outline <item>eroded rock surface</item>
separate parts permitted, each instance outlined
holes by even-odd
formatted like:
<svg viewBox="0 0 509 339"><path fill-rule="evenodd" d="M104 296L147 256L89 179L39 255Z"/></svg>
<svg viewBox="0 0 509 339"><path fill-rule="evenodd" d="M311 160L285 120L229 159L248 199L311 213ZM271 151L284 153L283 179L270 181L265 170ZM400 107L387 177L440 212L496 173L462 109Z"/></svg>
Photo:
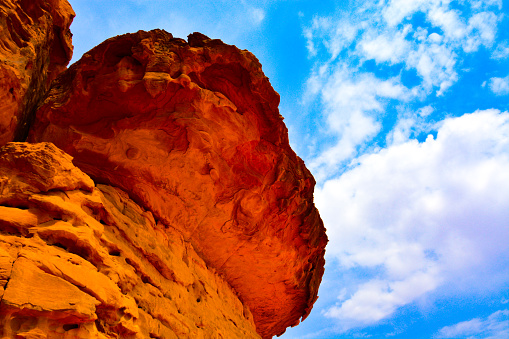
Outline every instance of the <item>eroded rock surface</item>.
<svg viewBox="0 0 509 339"><path fill-rule="evenodd" d="M187 42L161 30L123 35L109 39L86 54L55 81L48 98L39 110L29 138L31 142L50 141L74 157L74 164L89 175L97 182L119 187L146 210L152 211L157 222L167 226L158 228L162 236L171 239L175 234L195 249L206 265L223 277L235 290L246 307L252 312L258 333L265 338L282 333L308 315L315 301L324 266L325 230L313 202L314 180L302 161L290 148L286 128L278 111L279 97L263 73L257 59L250 53L197 33L190 35Z"/></svg>
<svg viewBox="0 0 509 339"><path fill-rule="evenodd" d="M72 56L72 36L69 27L75 14L67 0L1 0L0 6L0 146L10 141L24 139L26 135L30 121L37 105L44 97L52 80L65 69Z"/></svg>
<svg viewBox="0 0 509 339"><path fill-rule="evenodd" d="M192 244L184 239L178 230L154 219L152 213L141 208L120 189L104 185L95 185L88 176L72 165L71 157L50 143L31 144L21 143L9 143L0 150L0 334L1 338L259 338L249 309L243 305L227 282L212 271L195 251ZM30 169L34 170L33 174L25 173Z"/></svg>

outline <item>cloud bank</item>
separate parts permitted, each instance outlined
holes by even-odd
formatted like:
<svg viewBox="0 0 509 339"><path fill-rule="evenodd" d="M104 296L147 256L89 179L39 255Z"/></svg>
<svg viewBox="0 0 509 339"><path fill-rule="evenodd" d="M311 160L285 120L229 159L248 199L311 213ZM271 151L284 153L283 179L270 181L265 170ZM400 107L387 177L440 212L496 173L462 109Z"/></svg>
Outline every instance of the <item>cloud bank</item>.
<svg viewBox="0 0 509 339"><path fill-rule="evenodd" d="M330 240L327 250L328 259L337 263L343 272L362 272L357 281L346 289L339 302L325 312L325 316L339 320L344 330L354 327L370 325L390 316L400 307L416 301L433 291L438 294L479 293L487 288L498 289L509 282L509 226L509 113L495 110L487 110L443 120L435 139L431 135L423 142L411 140L360 157L354 167L336 179L328 180L315 194L316 203L327 227ZM486 276L490 276L490 283L486 285Z"/></svg>
<svg viewBox="0 0 509 339"><path fill-rule="evenodd" d="M328 231L327 259L337 276L329 278L342 287L334 304L328 304L321 314L335 321L342 332L381 324L406 306L433 303L433 299L499 293L509 282L509 174L509 113L494 109L479 110L473 106L470 114L437 110L463 94L459 86L473 86L488 95L499 97L509 94L508 76L483 71L472 60L489 50L492 63L506 62L509 52L507 41L496 39L503 18L501 1L484 1L394 0L389 1L369 1L348 7L329 17L315 16L304 30L309 56L315 62L307 83L306 99L318 101L323 109L324 125L320 137L326 140L308 163L318 182L315 199ZM445 337L472 322L442 328L437 337ZM469 77L478 83L467 83L462 79ZM478 323L487 324L491 319L479 319Z"/></svg>

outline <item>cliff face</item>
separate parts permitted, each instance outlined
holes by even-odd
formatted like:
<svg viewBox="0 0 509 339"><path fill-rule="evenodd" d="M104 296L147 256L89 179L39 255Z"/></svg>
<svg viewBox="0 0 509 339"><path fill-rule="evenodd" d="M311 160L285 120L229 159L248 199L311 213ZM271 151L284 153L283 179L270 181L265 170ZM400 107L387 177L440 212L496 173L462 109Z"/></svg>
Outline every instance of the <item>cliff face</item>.
<svg viewBox="0 0 509 339"><path fill-rule="evenodd" d="M0 325L7 337L28 337L45 333L57 336L80 337L231 338L270 337L282 333L308 315L316 298L324 267L325 230L313 202L314 180L302 161L290 148L286 128L278 111L279 97L263 73L257 59L250 53L197 33L191 34L187 42L161 30L112 37L90 51L55 80L31 127L28 143L8 143L0 153L0 283L5 289L0 307L3 321ZM61 290L64 298L53 297Z"/></svg>
<svg viewBox="0 0 509 339"><path fill-rule="evenodd" d="M69 27L75 15L67 0L2 0L0 6L0 146L10 141L26 138L30 121L33 117L36 106L44 97L52 80L65 69L72 56L72 36Z"/></svg>

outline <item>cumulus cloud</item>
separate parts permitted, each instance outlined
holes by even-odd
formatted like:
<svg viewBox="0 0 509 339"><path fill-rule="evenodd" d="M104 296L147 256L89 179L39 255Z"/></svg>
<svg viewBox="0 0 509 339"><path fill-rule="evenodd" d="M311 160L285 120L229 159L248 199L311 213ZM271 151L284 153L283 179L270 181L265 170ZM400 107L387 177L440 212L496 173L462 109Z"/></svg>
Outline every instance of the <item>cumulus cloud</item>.
<svg viewBox="0 0 509 339"><path fill-rule="evenodd" d="M489 339L505 339L509 337L509 310L499 310L484 318L476 318L449 326L443 327L435 336L435 338L450 338Z"/></svg>
<svg viewBox="0 0 509 339"><path fill-rule="evenodd" d="M503 78L496 77L490 78L488 85L491 91L497 95L505 95L509 94L509 76Z"/></svg>
<svg viewBox="0 0 509 339"><path fill-rule="evenodd" d="M315 200L326 225L330 241L327 250L328 259L337 263L343 272L354 274L359 270L363 272L354 283L347 287L348 293L325 312L326 316L340 320L344 329L372 324L390 316L400 307L424 298L431 291L442 293L476 293L487 288L484 279L489 274L491 288L500 288L509 282L509 249L506 243L509 235L509 113L495 110L486 110L447 119L440 123L436 138L430 136L423 142L409 140L360 157L356 166L337 178L326 181L316 192Z"/></svg>

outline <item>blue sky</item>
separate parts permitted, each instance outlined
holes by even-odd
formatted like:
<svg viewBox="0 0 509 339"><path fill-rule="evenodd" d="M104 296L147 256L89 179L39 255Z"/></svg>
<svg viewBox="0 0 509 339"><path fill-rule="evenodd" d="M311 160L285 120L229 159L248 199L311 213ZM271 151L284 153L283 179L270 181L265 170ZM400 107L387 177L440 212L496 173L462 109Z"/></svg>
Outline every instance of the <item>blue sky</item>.
<svg viewBox="0 0 509 339"><path fill-rule="evenodd" d="M182 39L195 30L250 51L257 56L273 86L281 95L280 110L289 129L291 145L317 178L315 201L328 231L327 264L318 300L311 314L301 325L287 330L282 338L509 338L509 1L495 0L439 1L435 0L351 1L270 0L256 1L69 0L77 14L71 29L74 35L75 61L86 51L111 36L144 29L162 28Z"/></svg>

